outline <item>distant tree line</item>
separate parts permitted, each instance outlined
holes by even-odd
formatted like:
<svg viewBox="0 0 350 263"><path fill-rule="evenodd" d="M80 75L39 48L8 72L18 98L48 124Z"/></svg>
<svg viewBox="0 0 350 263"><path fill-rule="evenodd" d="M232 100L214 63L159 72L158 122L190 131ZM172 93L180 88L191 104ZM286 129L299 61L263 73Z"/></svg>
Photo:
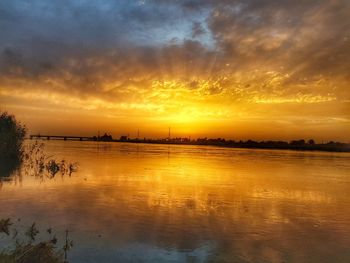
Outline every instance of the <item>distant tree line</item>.
<svg viewBox="0 0 350 263"><path fill-rule="evenodd" d="M289 142L280 140L276 141L271 140L265 141L257 141L251 140L241 141L229 140L222 138L202 138L194 139L178 137L177 138L155 139L129 139L126 141L131 142L158 143L161 144L178 144L201 145L210 145L228 147L244 148L271 149L281 149L304 150L310 150L333 151L350 151L350 144L343 143L339 142L330 141L326 143L317 144L314 139L310 139L307 141L303 139L297 140L293 140ZM119 141L125 141L124 139Z"/></svg>

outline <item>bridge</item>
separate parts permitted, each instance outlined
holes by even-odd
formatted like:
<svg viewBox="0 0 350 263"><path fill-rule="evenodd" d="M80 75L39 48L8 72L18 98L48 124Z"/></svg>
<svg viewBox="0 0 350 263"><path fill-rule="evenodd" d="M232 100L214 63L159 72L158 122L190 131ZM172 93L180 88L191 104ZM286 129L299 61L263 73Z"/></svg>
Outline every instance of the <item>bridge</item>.
<svg viewBox="0 0 350 263"><path fill-rule="evenodd" d="M30 135L30 139L36 139L59 140L71 140L88 141L92 141L97 140L93 137L76 136L58 135L43 135L37 134L35 135Z"/></svg>

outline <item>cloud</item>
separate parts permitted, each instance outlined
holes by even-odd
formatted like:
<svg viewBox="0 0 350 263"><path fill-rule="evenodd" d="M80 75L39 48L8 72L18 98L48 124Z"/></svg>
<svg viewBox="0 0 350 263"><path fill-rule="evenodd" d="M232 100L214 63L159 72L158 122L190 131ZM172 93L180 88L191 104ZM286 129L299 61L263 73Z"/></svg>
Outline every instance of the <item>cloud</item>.
<svg viewBox="0 0 350 263"><path fill-rule="evenodd" d="M40 94L56 103L66 97L70 97L69 101L78 105L89 104L100 107L105 103L107 108L128 108L120 105L157 105L164 111L170 108L172 112L187 103L189 110L196 106L200 112L205 105L212 105L214 112L227 112L236 105L248 104L252 112L256 104L305 104L335 101L344 102L349 100L350 62L350 3L346 0L302 0L297 2L290 0L182 0L178 1L162 0L129 1L125 0L88 1L56 0L43 2L38 0L28 1L13 0L0 2L0 87L4 94L28 94Z"/></svg>

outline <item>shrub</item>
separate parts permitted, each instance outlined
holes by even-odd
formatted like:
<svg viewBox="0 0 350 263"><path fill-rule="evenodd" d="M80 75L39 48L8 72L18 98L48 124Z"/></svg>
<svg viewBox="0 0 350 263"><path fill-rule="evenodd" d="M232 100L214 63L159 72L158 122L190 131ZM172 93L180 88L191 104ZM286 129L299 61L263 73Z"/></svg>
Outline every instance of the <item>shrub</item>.
<svg viewBox="0 0 350 263"><path fill-rule="evenodd" d="M18 122L13 115L11 115L6 112L2 112L0 115L0 176L5 175L15 167L19 165L21 161L23 156L22 145L26 134L26 130L25 126Z"/></svg>

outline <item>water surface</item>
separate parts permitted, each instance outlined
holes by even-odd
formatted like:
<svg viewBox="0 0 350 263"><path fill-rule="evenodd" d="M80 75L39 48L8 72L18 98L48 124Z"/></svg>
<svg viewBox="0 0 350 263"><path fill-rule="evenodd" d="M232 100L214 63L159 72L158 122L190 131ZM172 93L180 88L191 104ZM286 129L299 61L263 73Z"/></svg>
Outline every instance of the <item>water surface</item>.
<svg viewBox="0 0 350 263"><path fill-rule="evenodd" d="M3 183L0 189L0 218L21 218L20 226L34 222L44 229L52 226L60 237L68 228L75 245L69 254L70 262L84 263L93 262L315 262L350 262L350 153L333 153L234 149L213 147L114 143L47 141L45 149L49 155L79 162L79 171L71 176L57 177L51 181L25 176ZM6 240L0 238L0 246L5 246Z"/></svg>

